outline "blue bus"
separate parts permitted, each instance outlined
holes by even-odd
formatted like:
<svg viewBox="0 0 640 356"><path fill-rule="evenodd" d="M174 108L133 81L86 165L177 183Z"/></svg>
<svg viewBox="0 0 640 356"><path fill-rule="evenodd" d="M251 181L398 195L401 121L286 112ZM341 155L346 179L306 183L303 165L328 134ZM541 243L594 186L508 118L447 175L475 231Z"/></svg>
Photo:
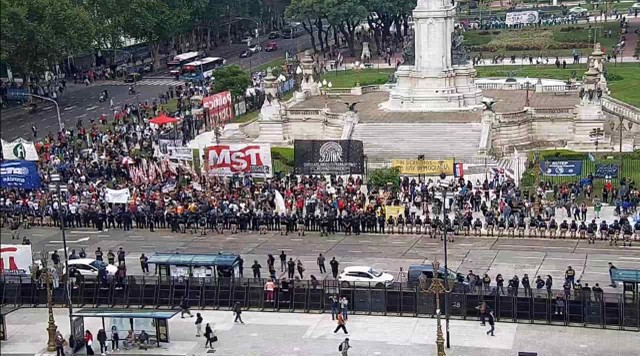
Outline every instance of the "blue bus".
<svg viewBox="0 0 640 356"><path fill-rule="evenodd" d="M211 78L214 70L223 66L227 62L223 59L218 57L206 57L206 58L188 63L181 67L181 71L180 80L187 81L197 81L206 79Z"/></svg>

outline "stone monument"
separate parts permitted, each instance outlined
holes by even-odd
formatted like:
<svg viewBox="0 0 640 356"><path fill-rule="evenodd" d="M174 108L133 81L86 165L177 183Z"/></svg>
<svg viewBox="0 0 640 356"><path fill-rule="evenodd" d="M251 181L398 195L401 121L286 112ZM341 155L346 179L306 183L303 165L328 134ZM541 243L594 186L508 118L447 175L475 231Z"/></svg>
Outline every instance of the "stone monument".
<svg viewBox="0 0 640 356"><path fill-rule="evenodd" d="M285 142L283 123L282 117L283 107L279 100L278 87L279 83L277 82L276 78L272 73L272 68L267 68L267 75L264 79L264 89L266 97L258 116L259 134L255 141L259 143L267 143L280 144Z"/></svg>
<svg viewBox="0 0 640 356"><path fill-rule="evenodd" d="M405 48L405 58L413 57L414 64L408 65L401 65L396 73L397 79L397 85L390 93L389 100L381 104L381 108L386 111L397 112L450 112L478 110L482 109L482 93L476 86L474 80L476 73L468 58L466 50L462 46L462 36L454 29L454 20L456 13L456 6L450 0L418 0L417 7L412 11L415 24L415 44L413 52L410 47Z"/></svg>
<svg viewBox="0 0 640 356"><path fill-rule="evenodd" d="M611 137L605 137L604 132L605 116L603 112L601 99L603 92L600 81L601 73L598 69L596 61L590 61L590 65L588 71L584 74L583 85L579 93L580 99L580 103L576 105L575 111L576 115L573 127L573 141L568 144L572 149L581 150L605 149L610 149L611 143ZM595 134L599 132L602 134Z"/></svg>
<svg viewBox="0 0 640 356"><path fill-rule="evenodd" d="M303 69L299 79L300 81L300 91L296 92L295 95L296 101L301 101L307 98L307 97L320 95L320 90L317 84L314 79L314 75L316 71L316 64L310 50L306 50L303 55L300 61L300 68Z"/></svg>

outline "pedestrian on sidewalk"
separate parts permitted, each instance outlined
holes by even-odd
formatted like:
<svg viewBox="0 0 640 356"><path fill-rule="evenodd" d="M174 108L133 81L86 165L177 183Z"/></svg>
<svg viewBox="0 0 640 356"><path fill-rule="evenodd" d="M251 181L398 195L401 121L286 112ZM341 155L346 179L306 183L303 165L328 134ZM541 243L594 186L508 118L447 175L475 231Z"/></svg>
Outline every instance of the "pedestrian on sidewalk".
<svg viewBox="0 0 640 356"><path fill-rule="evenodd" d="M297 263L297 270L300 276L300 279L304 279L303 274L303 273L305 270L305 268L304 268L301 260L298 260Z"/></svg>
<svg viewBox="0 0 640 356"><path fill-rule="evenodd" d="M93 343L93 337L92 333L88 330L85 331L84 339L86 347L86 354L89 355L93 355L95 354L92 347Z"/></svg>
<svg viewBox="0 0 640 356"><path fill-rule="evenodd" d="M107 338L107 337L106 333L104 329L100 329L97 334L97 339L99 343L100 347L100 351L101 355L105 355L108 350L108 348L106 344Z"/></svg>
<svg viewBox="0 0 640 356"><path fill-rule="evenodd" d="M283 251L281 251L281 253L279 256L281 264L280 263L281 268L281 272L284 272L287 263L286 262L286 258L287 256L285 252Z"/></svg>
<svg viewBox="0 0 640 356"><path fill-rule="evenodd" d="M200 337L202 333L202 325L203 319L200 313L197 313L196 316L195 327L196 325L196 337Z"/></svg>
<svg viewBox="0 0 640 356"><path fill-rule="evenodd" d="M66 341L60 331L57 331L56 334L54 341L55 343L56 352L56 356L65 356L64 350L64 346L66 342Z"/></svg>
<svg viewBox="0 0 640 356"><path fill-rule="evenodd" d="M338 275L339 265L339 263L334 256L330 262L331 263L329 263L332 270L332 274L334 279L336 279Z"/></svg>
<svg viewBox="0 0 640 356"><path fill-rule="evenodd" d="M335 330L334 329L334 333L338 333L336 332L341 329L344 331L344 334L348 334L348 332L346 328L346 322L341 312L340 311L337 315L337 324L338 324Z"/></svg>
<svg viewBox="0 0 640 356"><path fill-rule="evenodd" d="M112 348L112 352L115 351L119 351L119 337L118 330L116 325L112 325L111 330L112 339L111 337Z"/></svg>
<svg viewBox="0 0 640 356"><path fill-rule="evenodd" d="M207 323L205 329L205 331L204 335L206 339L205 346L205 348L209 347L213 350L213 344L217 339L212 328L211 327L209 323Z"/></svg>
<svg viewBox="0 0 640 356"><path fill-rule="evenodd" d="M143 273L147 274L149 273L148 258L149 257L146 257L144 253L139 257L141 268Z"/></svg>
<svg viewBox="0 0 640 356"><path fill-rule="evenodd" d="M343 316L345 320L348 320L348 305L349 303L346 297L344 296L343 295L340 299L340 306L342 313Z"/></svg>
<svg viewBox="0 0 640 356"><path fill-rule="evenodd" d="M190 316L188 317L193 317L189 309L189 305L186 295L182 300L180 305L181 309L181 318L184 318L184 314L188 314Z"/></svg>
<svg viewBox="0 0 640 356"><path fill-rule="evenodd" d="M495 327L495 318L493 312L494 311L490 311L488 315L488 322L490 326L490 330L488 332L487 330L487 335L496 336L494 335Z"/></svg>
<svg viewBox="0 0 640 356"><path fill-rule="evenodd" d="M341 356L348 356L348 351L351 347L349 342L349 338L345 338L345 340L339 345L338 349L341 353Z"/></svg>
<svg viewBox="0 0 640 356"><path fill-rule="evenodd" d="M244 323L241 317L242 312L242 308L241 307L240 302L236 302L233 309L233 312L235 316L234 322L236 322L240 321L241 324L245 324Z"/></svg>

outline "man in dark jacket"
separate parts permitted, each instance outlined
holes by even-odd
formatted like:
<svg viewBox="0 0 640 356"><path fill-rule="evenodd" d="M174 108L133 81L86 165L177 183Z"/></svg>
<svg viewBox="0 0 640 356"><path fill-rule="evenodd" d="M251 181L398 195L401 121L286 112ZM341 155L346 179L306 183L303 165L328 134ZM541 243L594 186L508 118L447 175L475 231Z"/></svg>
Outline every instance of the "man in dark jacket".
<svg viewBox="0 0 640 356"><path fill-rule="evenodd" d="M495 326L495 318L493 314L493 311L490 311L488 315L488 322L490 326L490 330L488 332L487 330L487 335L489 335L494 336Z"/></svg>
<svg viewBox="0 0 640 356"><path fill-rule="evenodd" d="M236 322L240 321L241 324L245 324L244 323L241 317L242 311L242 310L241 306L239 302L236 302L233 309L233 312L235 316L234 322Z"/></svg>

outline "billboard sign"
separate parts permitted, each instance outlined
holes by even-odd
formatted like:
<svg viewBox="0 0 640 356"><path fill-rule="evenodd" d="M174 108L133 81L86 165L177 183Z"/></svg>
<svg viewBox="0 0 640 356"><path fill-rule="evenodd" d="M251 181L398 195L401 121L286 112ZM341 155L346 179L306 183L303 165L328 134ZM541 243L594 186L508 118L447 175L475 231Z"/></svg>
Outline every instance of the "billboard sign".
<svg viewBox="0 0 640 356"><path fill-rule="evenodd" d="M595 178L617 178L619 173L619 166L616 164L597 164L596 167L594 175Z"/></svg>
<svg viewBox="0 0 640 356"><path fill-rule="evenodd" d="M269 144L221 144L212 146L206 147L204 151L205 163L205 168L210 176L228 176L248 174L255 175L262 177L272 177L273 173L271 154L271 148Z"/></svg>
<svg viewBox="0 0 640 356"><path fill-rule="evenodd" d="M364 158L363 145L362 141L354 140L295 140L294 145L294 152L295 174L334 174L339 175L360 174L364 174Z"/></svg>
<svg viewBox="0 0 640 356"><path fill-rule="evenodd" d="M448 160L428 160L406 159L394 159L392 162L392 167L398 167L401 174L418 175L429 175L436 176L442 173L444 173L451 176L454 172L454 162L452 159Z"/></svg>
<svg viewBox="0 0 640 356"><path fill-rule="evenodd" d="M506 13L506 17L505 22L506 25L527 24L537 24L539 21L539 15L538 11L520 11L518 12L510 12Z"/></svg>
<svg viewBox="0 0 640 356"><path fill-rule="evenodd" d="M582 161L544 161L540 163L540 167L543 175L548 176L578 176L582 174Z"/></svg>
<svg viewBox="0 0 640 356"><path fill-rule="evenodd" d="M0 273L3 275L30 275L30 269L33 262L32 257L32 250L31 245L0 245Z"/></svg>
<svg viewBox="0 0 640 356"><path fill-rule="evenodd" d="M1 163L0 164L0 187L5 188L36 189L41 187L41 181L36 164L32 161L6 161Z"/></svg>
<svg viewBox="0 0 640 356"><path fill-rule="evenodd" d="M210 119L213 122L223 123L230 122L234 117L234 106L231 94L229 91L219 93L206 97L202 99L203 107L207 109L209 114Z"/></svg>

